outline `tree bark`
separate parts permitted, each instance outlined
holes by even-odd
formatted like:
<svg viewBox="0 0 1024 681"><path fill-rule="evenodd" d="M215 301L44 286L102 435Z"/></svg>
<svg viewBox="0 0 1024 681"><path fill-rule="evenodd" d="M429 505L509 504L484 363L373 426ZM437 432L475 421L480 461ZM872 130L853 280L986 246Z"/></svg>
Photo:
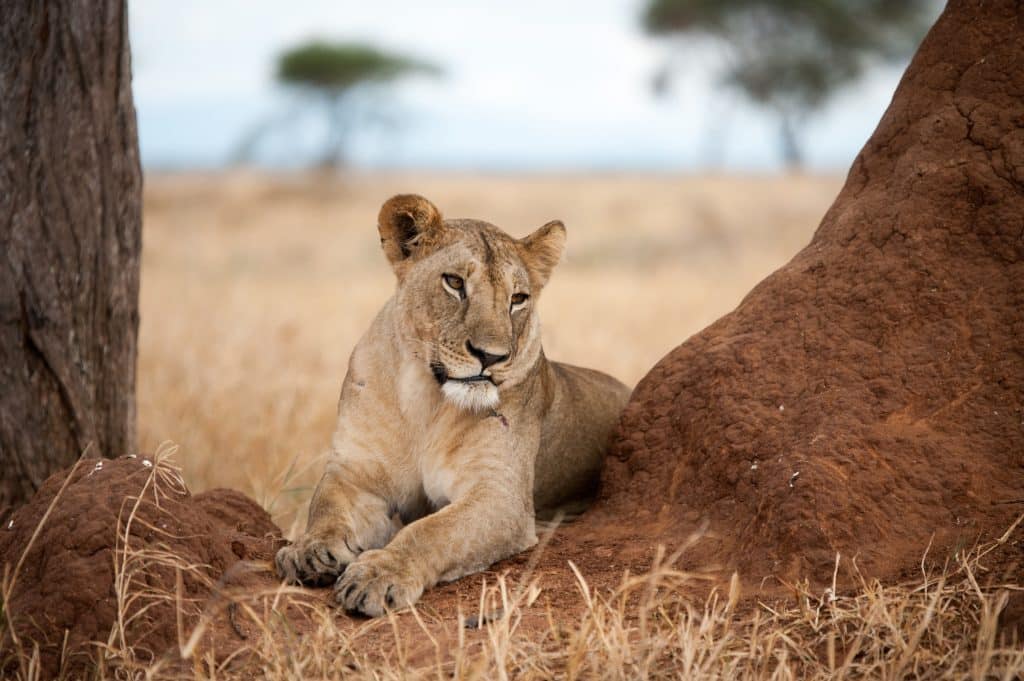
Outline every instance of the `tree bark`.
<svg viewBox="0 0 1024 681"><path fill-rule="evenodd" d="M29 497L51 472L76 460L86 448L95 455L116 456L133 451L135 435L134 391L138 319L139 268L141 244L141 175L131 83L126 7L124 0L6 0L0 29L0 301L0 518Z"/></svg>

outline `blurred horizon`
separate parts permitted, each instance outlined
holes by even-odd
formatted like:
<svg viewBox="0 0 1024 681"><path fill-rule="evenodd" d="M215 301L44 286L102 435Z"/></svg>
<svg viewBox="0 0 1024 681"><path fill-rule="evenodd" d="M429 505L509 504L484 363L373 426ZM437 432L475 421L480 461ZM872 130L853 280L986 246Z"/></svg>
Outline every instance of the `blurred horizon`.
<svg viewBox="0 0 1024 681"><path fill-rule="evenodd" d="M274 80L276 57L284 50L308 38L364 42L437 64L444 72L440 79L408 78L379 94L378 109L385 121L362 129L348 146L348 166L355 169L527 172L534 171L773 171L783 168L775 119L714 80L720 53L710 41L656 39L644 34L640 24L641 0L599 0L550 4L531 0L510 5L490 0L472 3L451 0L423 5L384 0L371 4L317 0L296 0L286 6L269 2L129 0L134 94L143 164L147 170L213 170L229 167L241 140L257 126L270 119L292 117L291 135L271 134L251 157L254 164L274 171L307 167L326 128L319 118L296 110L293 96ZM846 171L887 107L906 63L872 69L862 81L840 92L801 129L808 171ZM677 67L669 95L655 96L650 83L668 59Z"/></svg>

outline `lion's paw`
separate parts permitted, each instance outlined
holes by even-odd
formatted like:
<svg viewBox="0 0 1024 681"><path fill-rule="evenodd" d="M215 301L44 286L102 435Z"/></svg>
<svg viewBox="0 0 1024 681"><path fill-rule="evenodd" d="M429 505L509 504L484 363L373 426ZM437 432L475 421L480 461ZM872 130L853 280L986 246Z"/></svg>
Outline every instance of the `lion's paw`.
<svg viewBox="0 0 1024 681"><path fill-rule="evenodd" d="M381 616L387 610L397 610L411 605L416 602L423 593L424 585L422 578L417 577L409 567L409 561L400 559L396 554L386 549L366 551L348 566L335 585L334 596L336 602L350 612L358 612L371 617Z"/></svg>
<svg viewBox="0 0 1024 681"><path fill-rule="evenodd" d="M278 575L290 583L312 586L329 586L356 558L357 554L349 548L343 538L320 538L307 535L294 543L279 550L275 559Z"/></svg>

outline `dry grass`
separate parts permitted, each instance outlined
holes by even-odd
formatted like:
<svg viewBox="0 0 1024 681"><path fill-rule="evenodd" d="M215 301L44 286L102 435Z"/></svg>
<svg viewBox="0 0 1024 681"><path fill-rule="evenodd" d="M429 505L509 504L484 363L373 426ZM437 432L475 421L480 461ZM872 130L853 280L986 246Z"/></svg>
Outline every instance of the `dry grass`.
<svg viewBox="0 0 1024 681"><path fill-rule="evenodd" d="M482 590L477 618L489 612L502 612L478 637L467 637L464 616L453 622L438 621L414 609L347 631L338 628L332 612L322 606L311 608L311 634L297 637L271 607L247 609L247 615L264 633L257 644L228 663L215 663L212 654L191 661L196 678L246 678L295 679L324 678L411 679L637 679L660 678L709 679L889 679L918 678L1013 679L1024 673L1024 648L998 636L998 615L1011 592L1023 590L1015 584L981 588L975 575L984 570L984 555L991 545L959 556L959 564L938 575L924 574L914 582L892 586L865 581L852 593L814 594L796 587L792 607L770 607L760 603L751 611L736 613L737 594L712 593L704 602L692 602L694 576L673 569L670 561L657 562L647 574L624 578L619 587L606 593L593 591L579 572L577 601L546 612L547 627L524 627L544 584L533 580L514 588L503 580ZM263 603L279 601L280 593L267 593ZM395 644L379 646L381 635ZM578 617L565 618L564 612L579 612Z"/></svg>
<svg viewBox="0 0 1024 681"><path fill-rule="evenodd" d="M167 438L182 444L178 457L192 490L231 485L257 497L288 527L318 474L317 458L329 436L347 353L394 285L373 233L379 202L398 190L423 192L451 215L483 217L520 235L556 216L567 222L570 251L541 303L549 355L602 368L632 383L671 348L736 305L750 288L804 245L840 186L839 177L563 177L359 176L340 183L301 177L238 176L149 178L146 193L139 397L140 445L152 452ZM153 603L174 603L177 612L195 614L196 604L182 603L180 594L146 591L146 569L175 564L173 556L137 550L129 544L130 506L119 527L115 585L119 617L107 641L97 641L98 678L287 679L332 678L415 679L683 678L748 679L933 678L1010 679L1024 676L1024 650L997 635L997 616L1011 593L1024 591L1022 584L990 584L988 546L962 554L945 571L893 586L863 580L857 589L816 594L797 584L788 605L750 604L733 591L693 602L693 579L662 558L644 575L625 577L617 589L597 592L580 573L576 596L553 612L543 602L544 583L528 574L513 585L501 580L482 589L475 617L504 613L477 632L427 611L413 610L352 627L339 627L334 613L322 604L305 602L310 624L301 636L280 612L291 591L283 587L249 595L236 611L258 634L227 661L199 644L209 620L179 617L178 660L141 664L126 633L132 620ZM21 648L16 677L29 681L39 678L38 653ZM179 471L161 452L150 484L176 485ZM5 603L19 571L4 578Z"/></svg>
<svg viewBox="0 0 1024 681"><path fill-rule="evenodd" d="M568 254L541 300L546 350L553 358L601 368L633 385L670 349L735 306L750 288L806 244L841 183L838 177L729 177L683 176L502 177L373 175L334 181L298 176L272 178L237 175L148 178L146 187L140 364L138 381L140 444L148 452L167 438L181 444L180 458L192 489L231 485L256 497L287 527L316 479L318 456L330 438L339 387L351 348L393 289L393 278L377 243L376 213L385 198L402 190L430 196L448 215L482 217L520 236L557 216L569 227Z"/></svg>
<svg viewBox="0 0 1024 681"><path fill-rule="evenodd" d="M91 675L101 679L426 679L631 679L664 678L707 679L888 679L919 678L1014 679L1024 675L1024 647L1000 635L997 617L1012 592L1024 592L1021 585L992 583L986 577L989 554L1013 538L1016 524L999 541L957 554L953 563L939 574L923 573L910 583L888 586L864 580L849 593L832 587L820 595L794 585L790 607L761 604L739 611L738 583L695 604L692 597L695 576L673 568L674 559L660 554L648 574L624 577L617 589L594 591L578 571L575 601L537 613L544 583L527 573L515 586L503 579L482 588L476 618L484 622L488 613L502 613L468 635L465 615L448 622L414 608L351 628L338 627L335 613L323 603L305 601L306 626L299 634L282 606L294 589L282 587L247 596L236 603L239 614L258 634L229 657L199 645L209 621L204 615L187 632L183 608L194 623L195 604L183 604L179 591L157 591L144 579L147 568L174 566L183 571L194 568L158 551L134 549L128 541L138 505L129 499L119 522L115 567L117 618L107 642L97 642L96 666ZM130 622L155 604L174 605L178 613L178 646L154 662L143 663L124 634ZM179 469L162 453L139 496L180 485ZM28 681L41 679L38 650L18 646L13 678ZM17 570L2 583L5 603L17 577ZM539 617L545 626L524 626Z"/></svg>
<svg viewBox="0 0 1024 681"><path fill-rule="evenodd" d="M866 582L859 592L834 598L799 591L797 607L773 609L763 605L738 617L729 598L716 593L702 603L692 603L691 576L661 564L644 575L626 579L618 589L606 594L592 593L583 576L578 576L582 614L573 621L548 612L548 630L520 632L523 611L529 607L530 589L513 598L503 581L482 594L481 601L501 608L506 615L490 625L482 642L472 646L459 637L453 650L434 641L418 662L401 650L383 659L366 655L357 635L339 641L327 618L316 630L315 643L286 652L291 665L283 665L281 647L269 644L259 662L275 678L307 678L336 674L338 659L352 659L355 668L374 678L452 678L489 679L514 677L528 679L575 678L635 679L640 678L731 679L955 677L959 678L1011 678L1024 671L1024 649L997 639L997 615L1006 600L1008 590L979 590L972 575L979 565L965 558L957 579L950 583L947 575L893 588ZM317 654L327 646L335 655Z"/></svg>

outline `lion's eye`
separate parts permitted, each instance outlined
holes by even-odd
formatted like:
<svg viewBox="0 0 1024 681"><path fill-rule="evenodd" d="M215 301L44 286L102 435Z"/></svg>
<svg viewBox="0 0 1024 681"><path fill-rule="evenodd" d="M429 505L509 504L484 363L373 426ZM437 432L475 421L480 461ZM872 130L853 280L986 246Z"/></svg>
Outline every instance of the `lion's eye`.
<svg viewBox="0 0 1024 681"><path fill-rule="evenodd" d="M463 279L457 275L451 274L443 274L442 278L447 287L461 295L463 294L465 284Z"/></svg>
<svg viewBox="0 0 1024 681"><path fill-rule="evenodd" d="M511 301L513 305L521 305L526 302L530 295L523 293L517 293L511 296Z"/></svg>

